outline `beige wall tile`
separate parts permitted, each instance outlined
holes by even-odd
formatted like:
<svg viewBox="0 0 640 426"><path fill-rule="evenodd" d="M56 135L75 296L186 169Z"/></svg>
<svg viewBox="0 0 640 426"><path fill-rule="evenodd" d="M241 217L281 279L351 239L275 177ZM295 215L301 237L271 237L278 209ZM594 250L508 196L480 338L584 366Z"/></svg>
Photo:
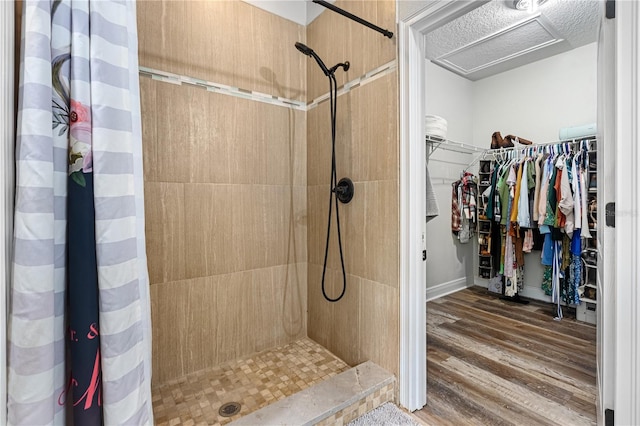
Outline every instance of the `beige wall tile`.
<svg viewBox="0 0 640 426"><path fill-rule="evenodd" d="M303 185L306 181L306 120L303 112L281 107L199 90L192 98L196 107L192 108L190 115L191 124L189 141L190 151L190 182L201 183L255 184L270 185ZM237 121L239 125L229 125Z"/></svg>
<svg viewBox="0 0 640 426"><path fill-rule="evenodd" d="M307 203L308 207L307 212L307 233L308 261L316 265L322 265L324 253L328 213L329 191L329 186L320 185L318 186L309 186L307 195L308 199Z"/></svg>
<svg viewBox="0 0 640 426"><path fill-rule="evenodd" d="M274 268L269 268L265 269L259 269L251 271L251 281L250 294L251 302L248 307L247 315L250 322L250 334L253 340L252 351L255 352L267 349L273 345L276 340L276 336L279 326L278 322L282 305L282 299L275 293L274 274Z"/></svg>
<svg viewBox="0 0 640 426"><path fill-rule="evenodd" d="M307 186L307 180L307 113L302 111L295 111L293 115L293 123L290 123L289 128L292 133L291 138L295 143L289 145L292 150L291 158L293 158L293 184Z"/></svg>
<svg viewBox="0 0 640 426"><path fill-rule="evenodd" d="M348 176L354 181L386 180L397 178L399 164L398 145L397 73L394 72L339 97L337 110L336 151L338 177ZM326 184L330 180L331 147L329 103L326 102L308 112L308 181L310 185Z"/></svg>
<svg viewBox="0 0 640 426"><path fill-rule="evenodd" d="M234 239L232 224L233 224L233 212L230 207L233 202L234 190L230 185L191 184L185 186L185 239L188 243L185 248L186 258L186 273L188 277L200 277L231 272L234 267L234 260L232 247Z"/></svg>
<svg viewBox="0 0 640 426"><path fill-rule="evenodd" d="M350 203L340 205L340 217L343 251L347 273L382 283L394 287L398 286L399 262L398 186L397 181L374 181L372 182L355 182L354 187L354 197ZM328 206L328 186L310 186L308 208L309 262L318 265L323 265L326 239ZM332 216L332 224L328 264L331 268L340 269L340 262L337 235L337 226L334 209Z"/></svg>
<svg viewBox="0 0 640 426"><path fill-rule="evenodd" d="M351 42L348 32L350 20L331 11L326 10L307 27L307 45L316 52L328 67L340 62L350 61L347 50ZM328 80L312 58L308 58L307 69L307 97L309 101L329 92L329 85ZM345 73L341 70L336 73L337 80L339 85L358 76L354 67ZM341 7L339 0L336 5Z"/></svg>
<svg viewBox="0 0 640 426"><path fill-rule="evenodd" d="M211 312L216 299L216 286L212 278L199 279L159 284L151 287L153 347L153 377L156 384L160 383L209 366L214 365L218 362L217 348L210 340L211 331L216 329L216 316Z"/></svg>
<svg viewBox="0 0 640 426"><path fill-rule="evenodd" d="M333 314L331 319L332 335L331 343L328 349L348 364L354 366L365 360L361 355L361 349L359 340L360 318L361 279L353 275L346 275L346 288L344 296L342 299L332 304ZM332 286L331 291L333 299L338 296L342 290L344 282L341 270L334 270L334 279L331 283Z"/></svg>
<svg viewBox="0 0 640 426"><path fill-rule="evenodd" d="M329 185L308 186L308 239L309 261L317 265L323 265L326 244L330 194ZM363 198L357 199L352 200L348 205L340 204L339 206L343 251L345 264L350 273L352 247L357 247L357 241L358 235L348 234L352 222L351 218L360 211L364 212L363 208L358 208L359 203L363 206ZM332 268L336 269L340 268L341 263L340 259L337 232L337 223L335 201L332 201L332 216L327 265ZM361 231L361 227L357 226L355 230L360 233L360 238L364 237Z"/></svg>
<svg viewBox="0 0 640 426"><path fill-rule="evenodd" d="M360 278L347 274L347 286L343 298L336 302L330 302L325 299L322 292L322 265L315 265L309 264L309 281L308 285L309 303L308 336L324 346L345 362L351 365L357 365L361 360L358 334L359 330L360 288ZM327 268L325 278L325 288L327 295L331 298L337 298L342 291L344 282L341 269Z"/></svg>
<svg viewBox="0 0 640 426"><path fill-rule="evenodd" d="M368 264L375 262L386 264L387 260L369 257L366 249L366 240L369 233L376 230L370 230L368 225L371 219L367 217L367 203L372 202L367 198L371 195L369 190L365 190L372 182L354 182L354 196L350 203L339 205L343 253L347 273L362 277L367 277ZM323 265L326 241L329 193L329 186L309 186L309 203L308 212L309 220L308 231L309 239L308 243L309 257L309 262L319 265ZM341 268L337 235L337 224L334 205L332 213L331 233L329 247L328 265L336 270Z"/></svg>
<svg viewBox="0 0 640 426"><path fill-rule="evenodd" d="M151 289L153 336L154 383L159 383L258 351L273 347L306 336L306 264L302 263L187 280L154 285Z"/></svg>
<svg viewBox="0 0 640 426"><path fill-rule="evenodd" d="M185 186L185 239L190 243L186 245L186 274L190 277L204 276L249 270L306 261L306 189L299 187L275 186L192 184Z"/></svg>
<svg viewBox="0 0 640 426"><path fill-rule="evenodd" d="M307 262L308 257L307 250L307 243L308 239L307 232L307 186L295 186L290 189L293 198L289 198L289 206L290 211L287 226L288 243L287 252L287 264L295 264L303 262Z"/></svg>
<svg viewBox="0 0 640 426"><path fill-rule="evenodd" d="M153 166L156 170L156 180L164 182L189 182L190 170L190 146L189 141L192 135L191 129L193 125L190 116L190 112L195 107L191 102L192 97L202 93L200 89L189 87L158 83L163 86L156 86L156 108L150 112L155 115L156 129L156 141L151 141L155 146L156 162Z"/></svg>
<svg viewBox="0 0 640 426"><path fill-rule="evenodd" d="M219 363L235 359L243 355L253 353L255 346L254 340L256 335L253 327L255 323L253 318L255 311L253 288L253 274L251 270L218 276L218 287L217 298L214 311L217 316L217 328L215 332L215 340L210 341L217 346Z"/></svg>
<svg viewBox="0 0 640 426"><path fill-rule="evenodd" d="M287 201L290 194L287 188L274 186L244 186L234 187L233 214L233 223L232 227L234 237L232 246L235 270L253 269L285 264L287 260L289 212L285 206L289 205Z"/></svg>
<svg viewBox="0 0 640 426"><path fill-rule="evenodd" d="M304 184L306 180L306 119L303 112L259 102L201 91L192 98L197 107L193 108L190 115L192 125L190 129L191 181L199 183L215 183L281 185ZM239 125L229 125L237 121Z"/></svg>
<svg viewBox="0 0 640 426"><path fill-rule="evenodd" d="M294 99L303 99L305 94L306 69L303 58L294 47L295 40L305 42L305 31L304 27L240 1L164 1L138 2L138 23L140 62L144 66L200 78L249 90L253 90ZM237 31L240 25L243 31Z"/></svg>
<svg viewBox="0 0 640 426"><path fill-rule="evenodd" d="M307 38L308 44L323 60L329 67L339 62L350 61L351 67L348 72L337 71L336 76L339 87L345 83L363 75L367 72L396 58L397 46L397 37L390 39L374 31L331 11L325 11L307 27ZM377 25L395 33L395 0L337 0L335 5L364 18ZM308 100L314 99L328 92L328 86L327 79L315 64L309 63L307 74L308 84L307 88Z"/></svg>
<svg viewBox="0 0 640 426"><path fill-rule="evenodd" d="M139 48L139 61L141 65L177 73L184 71L188 61L189 50L187 46L185 34L190 27L191 13L191 2L175 1L143 1L136 3L137 9Z"/></svg>
<svg viewBox="0 0 640 426"><path fill-rule="evenodd" d="M212 308L218 299L217 293L219 277L207 277L186 281L183 296L186 300L182 314L184 318L180 333L184 334L181 347L183 354L185 373L197 371L219 363L218 348L212 344L211 336L215 333L219 319L214 313Z"/></svg>
<svg viewBox="0 0 640 426"><path fill-rule="evenodd" d="M188 148L189 157L189 181L193 183L231 183L231 156L230 146L237 141L233 139L235 127L228 124L234 123L237 103L237 99L226 95L216 94L199 89L193 89L183 95L191 95L190 106L190 119L189 138L178 142Z"/></svg>
<svg viewBox="0 0 640 426"><path fill-rule="evenodd" d="M398 175L399 162L398 151L398 109L397 105L398 90L397 71L351 91L350 111L352 123L349 130L352 130L350 152L346 156L350 159L352 166L352 180L357 181L383 180L396 179Z"/></svg>
<svg viewBox="0 0 640 426"><path fill-rule="evenodd" d="M350 203L342 207L341 212L341 224L343 235L343 248L345 251L345 259L348 273L361 277L365 277L366 268L368 263L377 262L385 263L385 260L369 257L366 250L366 238L368 229L367 225L370 219L366 215L367 213L366 208L370 202L369 197L369 192L365 190L369 182L354 182L354 196Z"/></svg>
<svg viewBox="0 0 640 426"><path fill-rule="evenodd" d="M331 136L330 105L329 101L323 103L307 112L307 181L309 185L325 185L330 182L331 162ZM339 114L344 114L344 110L339 102L338 109Z"/></svg>
<svg viewBox="0 0 640 426"><path fill-rule="evenodd" d="M398 207L399 203L398 192L398 181L378 181L364 183L365 210L363 226L364 234L364 268L363 277L398 289L399 277L399 220Z"/></svg>
<svg viewBox="0 0 640 426"><path fill-rule="evenodd" d="M360 288L360 315L359 328L361 358L372 361L393 373L398 377L399 373L399 293L398 289L368 280L362 280Z"/></svg>
<svg viewBox="0 0 640 426"><path fill-rule="evenodd" d="M274 289L277 299L281 301L277 313L278 320L276 330L276 344L282 344L307 335L307 262L303 263L291 264L274 268Z"/></svg>
<svg viewBox="0 0 640 426"><path fill-rule="evenodd" d="M306 264L294 264L254 270L252 272L252 303L251 310L253 351L261 351L280 344L286 343L301 337L306 337Z"/></svg>
<svg viewBox="0 0 640 426"><path fill-rule="evenodd" d="M145 181L157 181L156 169L157 159L157 141L156 122L157 118L156 107L157 103L156 92L156 87L158 83L148 78L142 77L139 79L140 85L140 92L142 135L143 160L144 178Z"/></svg>
<svg viewBox="0 0 640 426"><path fill-rule="evenodd" d="M326 301L323 297L321 289L322 271L322 265L317 265L308 263L308 327L308 337L325 347L329 349L332 333L331 320L333 312L332 305ZM327 278L331 279L332 274Z"/></svg>
<svg viewBox="0 0 640 426"><path fill-rule="evenodd" d="M149 275L151 284L162 283L186 278L185 261L185 210L184 185L177 183L167 183L145 182L145 209L146 231L146 243Z"/></svg>

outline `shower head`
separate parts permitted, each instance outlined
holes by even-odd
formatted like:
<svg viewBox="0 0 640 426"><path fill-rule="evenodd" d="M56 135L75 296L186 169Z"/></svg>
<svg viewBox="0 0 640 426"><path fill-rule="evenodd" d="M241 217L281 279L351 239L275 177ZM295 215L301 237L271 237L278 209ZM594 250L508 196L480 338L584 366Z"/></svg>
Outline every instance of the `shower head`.
<svg viewBox="0 0 640 426"><path fill-rule="evenodd" d="M326 76L329 76L331 73L323 62L319 57L312 49L305 45L299 42L295 42L295 47L302 53L306 55L314 58Z"/></svg>
<svg viewBox="0 0 640 426"><path fill-rule="evenodd" d="M302 53L308 56L311 56L314 52L312 49L302 43L298 42L296 42L295 45L296 48Z"/></svg>

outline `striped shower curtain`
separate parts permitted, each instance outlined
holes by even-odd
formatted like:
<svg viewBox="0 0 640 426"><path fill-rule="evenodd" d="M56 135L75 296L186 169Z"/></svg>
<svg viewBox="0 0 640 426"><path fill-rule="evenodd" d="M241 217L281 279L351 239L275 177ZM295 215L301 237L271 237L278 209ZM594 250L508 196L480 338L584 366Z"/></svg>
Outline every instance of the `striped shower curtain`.
<svg viewBox="0 0 640 426"><path fill-rule="evenodd" d="M141 142L135 1L25 0L23 7L22 41L16 153L16 194L13 275L10 298L8 377L8 422L13 425L75 424L79 426L153 424L150 388L150 312L145 249Z"/></svg>

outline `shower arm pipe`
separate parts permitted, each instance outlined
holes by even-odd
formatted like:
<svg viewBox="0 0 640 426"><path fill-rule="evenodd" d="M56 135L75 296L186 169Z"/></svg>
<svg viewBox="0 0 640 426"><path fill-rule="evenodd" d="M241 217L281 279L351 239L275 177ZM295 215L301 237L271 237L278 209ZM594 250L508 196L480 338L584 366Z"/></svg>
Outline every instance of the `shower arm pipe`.
<svg viewBox="0 0 640 426"><path fill-rule="evenodd" d="M312 0L312 2L320 5L346 17L355 21L376 31L391 39L393 37L393 33L367 21L340 8L326 1L320 0Z"/></svg>

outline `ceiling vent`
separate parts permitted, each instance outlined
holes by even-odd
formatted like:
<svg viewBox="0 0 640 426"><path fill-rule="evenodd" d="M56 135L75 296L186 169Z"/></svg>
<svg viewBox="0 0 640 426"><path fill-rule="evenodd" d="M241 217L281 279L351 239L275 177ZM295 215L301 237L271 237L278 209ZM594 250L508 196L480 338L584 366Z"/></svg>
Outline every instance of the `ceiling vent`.
<svg viewBox="0 0 640 426"><path fill-rule="evenodd" d="M464 77L522 56L564 41L550 23L542 15L538 14L505 28L504 29L433 59L433 62Z"/></svg>

